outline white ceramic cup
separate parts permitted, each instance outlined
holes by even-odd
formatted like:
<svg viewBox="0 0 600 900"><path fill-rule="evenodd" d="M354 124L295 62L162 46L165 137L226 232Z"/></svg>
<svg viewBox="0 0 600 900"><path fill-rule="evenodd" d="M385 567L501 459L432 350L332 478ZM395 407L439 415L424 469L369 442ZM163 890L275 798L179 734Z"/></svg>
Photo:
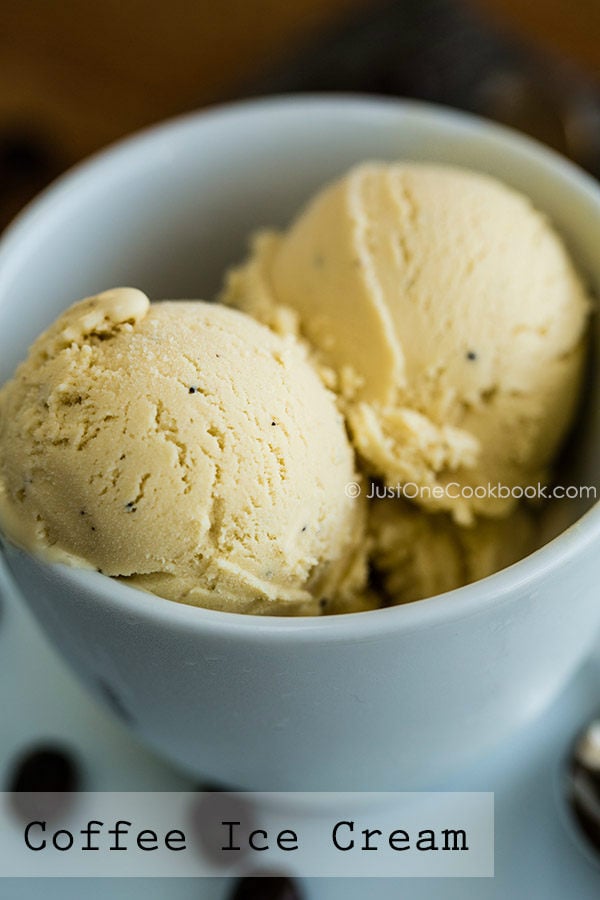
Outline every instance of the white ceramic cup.
<svg viewBox="0 0 600 900"><path fill-rule="evenodd" d="M566 529L532 556L481 582L411 605L337 617L296 619L251 617L192 608L142 593L99 574L43 563L6 544L7 561L23 594L51 638L91 689L109 699L153 747L191 772L237 786L265 790L382 790L426 786L495 744L547 705L590 647L599 626L600 508L584 504L563 505ZM582 270L600 294L600 191L592 180L553 153L515 133L457 113L415 103L339 96L305 97L250 102L191 115L143 133L103 153L63 177L22 214L0 244L0 382L9 376L35 335L72 301L115 285L136 285L156 299L212 297L228 265L243 258L248 234L261 225L286 225L312 192L359 160L408 158L460 164L492 173L527 193L561 230ZM600 439L597 371L570 470L580 483L597 485Z"/></svg>

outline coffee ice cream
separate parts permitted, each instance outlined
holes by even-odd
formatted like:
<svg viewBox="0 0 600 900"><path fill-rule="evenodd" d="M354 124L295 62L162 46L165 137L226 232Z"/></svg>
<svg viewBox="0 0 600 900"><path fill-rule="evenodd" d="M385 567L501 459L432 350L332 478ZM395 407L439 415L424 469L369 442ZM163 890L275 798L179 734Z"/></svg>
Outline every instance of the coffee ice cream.
<svg viewBox="0 0 600 900"><path fill-rule="evenodd" d="M368 163L321 191L285 233L264 232L255 238L249 260L227 276L222 305L197 301L152 303L135 289L116 289L73 305L35 342L28 357L0 393L0 525L10 538L46 558L94 568L169 599L219 610L274 615L314 615L365 610L384 603L406 603L444 592L492 574L531 552L539 541L536 519L517 498L526 487L546 482L574 415L580 391L590 301L564 245L547 220L523 196L490 177L461 169L413 163ZM374 479L412 499L366 499L361 479Z"/></svg>
<svg viewBox="0 0 600 900"><path fill-rule="evenodd" d="M476 515L503 517L517 505L510 490L545 481L572 420L579 394L589 298L563 244L544 216L523 196L493 178L462 169L411 163L361 165L317 194L285 233L264 232L255 239L249 260L229 275L223 299L283 333L296 333L308 342L325 379L338 393L355 447L367 472L391 484L411 482L421 490L416 500L425 509L448 510L458 523L472 523ZM449 497L445 490L449 482L467 486L469 496ZM486 496L487 483L506 485L509 496Z"/></svg>
<svg viewBox="0 0 600 900"><path fill-rule="evenodd" d="M484 578L511 565L534 551L539 544L540 529L534 512L523 505L518 505L509 515L499 519L481 517L471 526L458 526L448 513L425 513L415 505L403 500L381 499L372 501L369 512L369 524L373 546L372 564L377 577L383 602L393 605L417 601L453 590Z"/></svg>
<svg viewBox="0 0 600 900"><path fill-rule="evenodd" d="M366 578L365 505L346 496L344 486L357 478L353 453L332 394L324 387L294 338L281 338L240 312L203 302L150 302L140 290L116 289L73 305L33 344L28 357L0 393L0 523L9 537L45 558L93 568L173 600L221 610L266 614L316 614L360 609L371 604L364 592Z"/></svg>

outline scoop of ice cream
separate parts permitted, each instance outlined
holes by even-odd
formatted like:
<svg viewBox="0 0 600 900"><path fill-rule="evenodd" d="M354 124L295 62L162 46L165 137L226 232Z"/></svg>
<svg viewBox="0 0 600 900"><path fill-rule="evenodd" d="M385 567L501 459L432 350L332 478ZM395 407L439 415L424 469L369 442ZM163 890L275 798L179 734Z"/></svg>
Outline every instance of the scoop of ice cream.
<svg viewBox="0 0 600 900"><path fill-rule="evenodd" d="M416 601L455 589L493 574L525 557L539 546L539 532L533 513L521 505L503 519L480 518L469 527L460 526L446 513L426 513L406 501L390 499L372 501L369 513L369 522L373 543L373 565L383 586L383 591L390 603L397 604Z"/></svg>
<svg viewBox="0 0 600 900"><path fill-rule="evenodd" d="M280 332L297 332L312 345L327 381L339 392L355 445L369 471L393 484L404 482L443 490L422 492L419 501L425 507L451 510L457 520L468 523L475 513L501 517L514 506L514 498L486 495L487 483L521 487L547 480L549 469L572 418L580 383L589 300L562 242L547 221L527 199L492 178L464 170L421 164L364 164L318 194L284 235L265 233L257 238L249 262L228 277L224 301L248 312ZM469 496L446 496L447 485L456 481Z"/></svg>
<svg viewBox="0 0 600 900"><path fill-rule="evenodd" d="M353 454L333 395L325 389L295 339L281 338L240 312L204 302L149 303L147 296L133 289L116 289L79 302L64 313L33 345L28 357L0 393L0 522L10 538L47 558L93 567L173 600L229 611L283 614L308 614L361 608L372 603L360 595L365 581L364 506L345 496L345 484L356 479Z"/></svg>

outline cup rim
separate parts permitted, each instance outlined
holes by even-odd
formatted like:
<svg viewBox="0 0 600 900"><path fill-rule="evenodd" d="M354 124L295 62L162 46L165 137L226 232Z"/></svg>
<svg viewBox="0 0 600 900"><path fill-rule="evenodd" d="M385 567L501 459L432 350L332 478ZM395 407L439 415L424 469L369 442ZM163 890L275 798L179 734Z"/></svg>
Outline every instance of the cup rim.
<svg viewBox="0 0 600 900"><path fill-rule="evenodd" d="M491 606L506 603L517 590L522 594L534 589L540 574L547 576L600 539L600 500L565 530L531 554L504 569L468 585L409 604L328 616L265 616L213 610L168 600L88 569L73 568L60 564L35 561L56 571L57 577L68 579L84 596L91 591L115 610L181 627L262 641L270 635L291 643L371 640L388 632L408 632L482 614ZM169 119L136 132L102 149L65 172L25 206L0 237L0 289L6 269L10 271L11 258L16 262L33 230L52 220L53 211L88 182L97 180L103 169L116 169L132 159L152 164L177 134L204 127L210 128L237 118L253 119L260 113L305 115L308 111L325 115L355 115L362 118L379 115L416 116L435 125L444 124L465 136L469 134L490 138L510 155L537 165L550 178L567 186L570 191L593 201L600 215L600 186L587 173L555 151L510 128L458 110L417 100L352 93L302 93L270 96L215 105Z"/></svg>

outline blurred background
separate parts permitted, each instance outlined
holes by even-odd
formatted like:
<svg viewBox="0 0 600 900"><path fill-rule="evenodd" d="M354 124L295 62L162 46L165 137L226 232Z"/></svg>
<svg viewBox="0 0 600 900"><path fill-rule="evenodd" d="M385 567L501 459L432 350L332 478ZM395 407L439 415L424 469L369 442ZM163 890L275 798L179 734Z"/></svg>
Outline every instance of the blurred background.
<svg viewBox="0 0 600 900"><path fill-rule="evenodd" d="M0 228L4 227L29 198L73 163L120 137L166 117L222 101L266 93L308 90L356 91L421 98L476 112L526 131L562 151L600 178L600 0L371 0L100 0L0 0Z"/></svg>

